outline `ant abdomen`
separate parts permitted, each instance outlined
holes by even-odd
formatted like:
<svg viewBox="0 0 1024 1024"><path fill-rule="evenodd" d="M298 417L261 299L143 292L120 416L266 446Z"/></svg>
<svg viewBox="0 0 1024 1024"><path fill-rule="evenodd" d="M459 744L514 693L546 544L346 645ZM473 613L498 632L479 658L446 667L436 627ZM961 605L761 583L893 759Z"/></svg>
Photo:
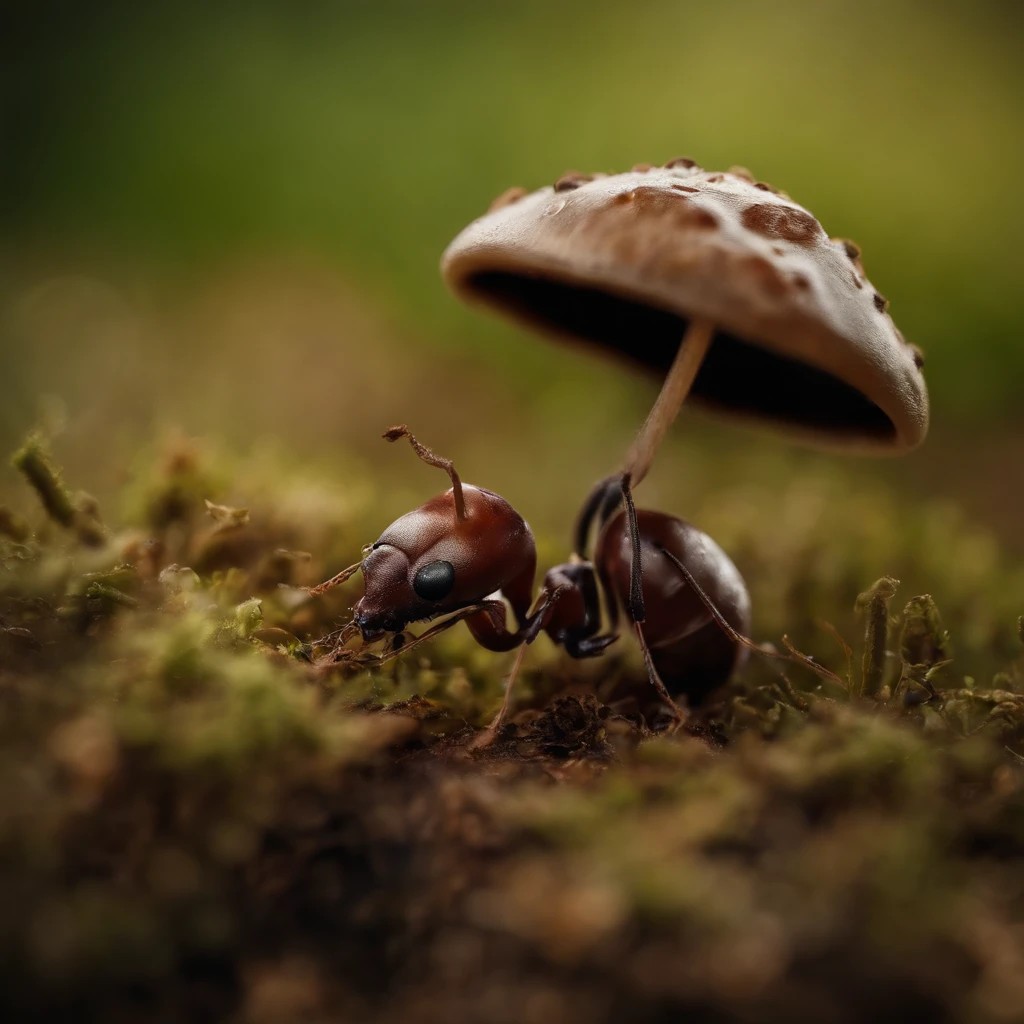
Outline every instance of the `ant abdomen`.
<svg viewBox="0 0 1024 1024"><path fill-rule="evenodd" d="M730 677L746 658L747 650L732 640L714 620L705 601L686 580L678 565L683 565L726 622L740 635L750 633L750 600L744 580L731 560L712 538L685 520L659 512L641 509L636 512L640 538L644 616L643 631L655 667L671 694L684 695L695 705ZM626 515L622 511L605 524L597 540L594 561L613 616L629 607L632 549Z"/></svg>

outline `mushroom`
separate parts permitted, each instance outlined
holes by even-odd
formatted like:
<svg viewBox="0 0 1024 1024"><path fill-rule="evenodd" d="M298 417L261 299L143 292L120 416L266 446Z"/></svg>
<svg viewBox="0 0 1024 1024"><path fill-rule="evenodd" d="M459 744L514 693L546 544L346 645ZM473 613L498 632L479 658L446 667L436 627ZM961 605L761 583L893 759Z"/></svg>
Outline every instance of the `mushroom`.
<svg viewBox="0 0 1024 1024"><path fill-rule="evenodd" d="M857 246L828 236L812 213L739 167L723 173L705 171L682 157L659 168L639 165L630 172L608 176L571 173L533 193L511 188L452 241L441 260L444 280L461 299L489 306L544 333L594 344L665 378L662 388L623 465L634 486L646 475L658 447L685 399L737 417L765 422L821 446L868 453L905 452L919 445L928 430L928 403L920 352L906 342L887 313L888 303L866 279Z"/></svg>

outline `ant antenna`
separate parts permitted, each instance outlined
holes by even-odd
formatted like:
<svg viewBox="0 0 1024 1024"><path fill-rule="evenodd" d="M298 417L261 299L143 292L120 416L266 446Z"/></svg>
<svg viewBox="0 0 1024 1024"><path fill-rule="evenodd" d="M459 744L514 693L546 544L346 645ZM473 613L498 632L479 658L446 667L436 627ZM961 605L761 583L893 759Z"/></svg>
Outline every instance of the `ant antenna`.
<svg viewBox="0 0 1024 1024"><path fill-rule="evenodd" d="M320 596L325 593L334 588L345 583L348 579L361 569L361 561L344 569L329 580L313 587L303 588L309 596L314 597Z"/></svg>
<svg viewBox="0 0 1024 1024"><path fill-rule="evenodd" d="M457 518L461 520L466 518L466 511L461 480L451 460L440 457L429 448L417 440L405 424L389 428L382 436L386 441L393 442L404 437L408 439L418 457L427 464L444 470L451 479Z"/></svg>

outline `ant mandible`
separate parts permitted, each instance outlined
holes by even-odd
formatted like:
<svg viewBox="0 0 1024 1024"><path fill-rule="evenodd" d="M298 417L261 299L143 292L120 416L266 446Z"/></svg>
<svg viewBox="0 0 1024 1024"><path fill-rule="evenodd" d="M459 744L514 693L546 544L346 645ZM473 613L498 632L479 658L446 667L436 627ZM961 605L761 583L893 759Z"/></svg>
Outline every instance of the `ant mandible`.
<svg viewBox="0 0 1024 1024"><path fill-rule="evenodd" d="M621 608L626 611L639 641L650 680L679 725L686 718L663 680L667 678L677 693L699 700L729 677L739 660L749 627L750 601L738 570L713 540L688 522L662 513L634 508L628 473L605 482L581 513L577 526L577 551L569 562L549 570L535 601L531 602L537 554L529 526L510 504L494 492L463 483L451 461L434 454L403 425L390 428L382 437L392 442L406 437L421 460L448 473L453 487L390 524L361 560L308 592L316 597L362 571L365 592L353 608L353 620L338 633L342 644L358 631L367 645L392 634L398 641L409 623L448 616L402 647L398 643L374 660L382 663L464 620L478 644L497 653L518 648L500 711L483 736L484 743L494 738L507 717L512 689L525 648L543 631L574 658L597 657L617 638L615 632L601 633L601 589L604 593L613 631ZM593 519L602 523L592 562L584 556ZM609 496L614 479L624 507L616 516ZM505 603L494 595L506 599L516 617L517 629L508 629Z"/></svg>

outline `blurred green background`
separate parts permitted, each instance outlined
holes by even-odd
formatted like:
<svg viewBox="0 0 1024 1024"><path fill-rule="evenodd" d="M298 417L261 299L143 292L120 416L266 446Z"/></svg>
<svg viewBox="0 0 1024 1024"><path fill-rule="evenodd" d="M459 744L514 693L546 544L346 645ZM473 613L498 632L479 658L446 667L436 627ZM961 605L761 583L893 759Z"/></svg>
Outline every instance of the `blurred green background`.
<svg viewBox="0 0 1024 1024"><path fill-rule="evenodd" d="M270 443L336 468L361 464L423 497L432 482L375 439L396 419L461 460L464 477L500 489L532 519L561 530L588 482L614 466L653 393L652 385L576 352L564 352L460 305L445 292L436 269L443 246L503 188L548 184L568 168L613 170L688 154L710 169L743 164L814 211L830 233L859 241L872 282L890 299L896 324L925 351L933 406L933 435L918 455L891 463L832 459L687 416L643 499L683 512L695 494L740 471L770 481L809 461L854 476L878 476L955 501L1017 543L1022 509L1024 343L1019 323L1023 78L1020 58L1024 7L1015 2L784 0L766 2L657 0L291 2L8 2L0 20L0 440L6 448L39 421L60 433L57 444L69 465L91 462L94 487L114 486L138 443L168 425L221 437L234 448Z"/></svg>

